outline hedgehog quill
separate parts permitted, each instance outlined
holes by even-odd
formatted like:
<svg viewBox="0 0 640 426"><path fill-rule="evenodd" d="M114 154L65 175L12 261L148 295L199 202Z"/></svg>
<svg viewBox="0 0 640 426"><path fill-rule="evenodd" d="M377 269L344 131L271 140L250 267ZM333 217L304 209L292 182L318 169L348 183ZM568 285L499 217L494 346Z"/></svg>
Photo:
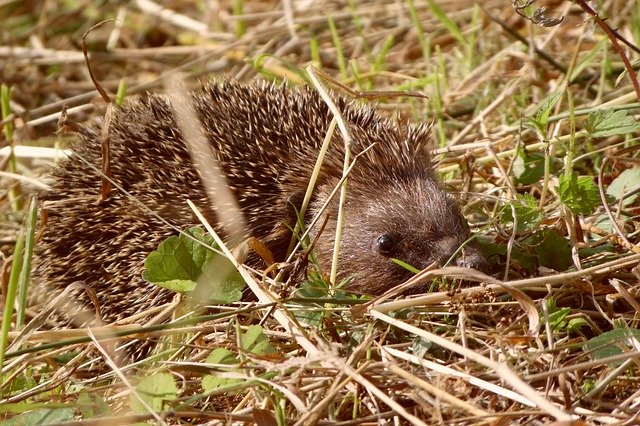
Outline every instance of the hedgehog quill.
<svg viewBox="0 0 640 426"><path fill-rule="evenodd" d="M40 195L49 218L39 246L34 277L35 292L50 298L75 283L82 283L70 293L75 305L62 313L65 322L74 320L79 310L95 312L92 296L83 286L91 289L100 305L101 323L110 323L170 301L174 294L140 278L146 256L175 231L141 206L140 202L180 229L200 224L186 203L189 198L222 233L218 215L210 201L167 99L157 95L129 102L115 112L109 128L113 180L139 201L114 189L106 199L100 202L100 128L89 128L79 132L80 142L73 147L77 154L59 164L52 172L49 190ZM443 266L458 251L457 265L481 268L485 260L473 244L463 245L470 238L469 227L456 203L442 190L431 164L429 126L404 125L382 117L372 110L339 97L335 101L350 131L353 155L366 150L349 175L339 262L339 279L352 277L349 290L376 295L402 283L413 274L390 260L395 257L419 269L436 262ZM312 170L333 115L318 94L309 88L291 89L266 83L225 83L205 85L200 93L190 94L202 130L245 220L245 236L258 238L271 251L276 261L284 261L296 218ZM345 143L336 131L326 155L304 222L309 223L342 177ZM312 231L317 256L323 268L329 268L333 251L338 201L333 199L324 215L328 215L326 228L318 236ZM255 260L252 267L265 268L263 261ZM86 165L78 156L95 165L97 170Z"/></svg>

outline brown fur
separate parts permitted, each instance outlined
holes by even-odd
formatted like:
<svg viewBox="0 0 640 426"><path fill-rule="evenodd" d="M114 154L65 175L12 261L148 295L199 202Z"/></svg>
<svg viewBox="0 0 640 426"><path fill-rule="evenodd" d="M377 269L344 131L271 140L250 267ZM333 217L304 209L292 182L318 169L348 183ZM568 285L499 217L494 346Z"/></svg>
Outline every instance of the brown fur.
<svg viewBox="0 0 640 426"><path fill-rule="evenodd" d="M458 208L437 184L428 151L429 129L424 126L406 126L380 117L369 108L356 106L343 99L336 100L351 131L353 155L376 143L357 163L349 177L344 232L340 254L340 277L354 276L351 289L376 295L402 282L411 275L389 260L393 256L421 269L434 261L444 264L469 236L468 227ZM277 261L283 261L295 215L289 200L301 198L333 114L312 89L287 89L267 84L224 83L205 86L203 93L192 96L205 133L245 217L248 233L268 245ZM52 189L41 195L50 219L40 245L35 278L37 293L49 299L77 281L93 289L100 303L103 321L109 323L171 300L172 294L140 279L144 258L174 231L122 192L114 189L107 200L99 203L100 175L81 161L79 156L100 167L99 129L88 129L74 148L76 155L61 163L52 173ZM181 229L199 224L185 201L190 198L215 222L215 216L165 97L152 95L145 99L127 103L114 117L109 130L114 180L135 198ZM344 153L342 137L336 130L307 218L314 216L340 178ZM332 256L337 200L331 204L327 229L318 237L317 254L326 268ZM84 289L78 286L71 297L77 304L64 309L67 320L84 307L94 306ZM480 266L483 259L471 245L458 263ZM392 250L382 254L378 246L382 234L392 239Z"/></svg>

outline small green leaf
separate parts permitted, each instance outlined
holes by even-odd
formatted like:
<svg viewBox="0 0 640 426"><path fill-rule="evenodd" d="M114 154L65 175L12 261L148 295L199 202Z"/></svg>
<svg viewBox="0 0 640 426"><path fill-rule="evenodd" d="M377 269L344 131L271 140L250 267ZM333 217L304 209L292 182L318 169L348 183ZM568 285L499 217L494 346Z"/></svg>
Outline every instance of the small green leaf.
<svg viewBox="0 0 640 426"><path fill-rule="evenodd" d="M630 339L640 340L640 330L636 329L623 328L619 328L604 333L589 340L585 345L584 350L587 351L592 351L592 356L596 359L600 359L611 356L622 354L625 350L630 351L636 350L634 344L630 342ZM617 365L623 361L619 361L612 364Z"/></svg>
<svg viewBox="0 0 640 426"><path fill-rule="evenodd" d="M199 227L191 227L184 232L197 240L197 242L181 234L179 236L188 249L196 266L200 270L202 270L205 264L211 259L217 255L202 244L206 244L217 249L218 247L212 236L208 234L205 230Z"/></svg>
<svg viewBox="0 0 640 426"><path fill-rule="evenodd" d="M255 355L262 356L276 353L276 351L270 343L267 335L263 333L262 327L257 325L253 325L248 327L247 331L241 337L242 348L250 352Z"/></svg>
<svg viewBox="0 0 640 426"><path fill-rule="evenodd" d="M589 325L587 321L583 318L574 318L570 320L569 321L567 327L567 331L576 331L585 326Z"/></svg>
<svg viewBox="0 0 640 426"><path fill-rule="evenodd" d="M206 359L205 363L213 364L235 365L240 363L233 352L225 348L215 348ZM210 374L203 377L201 382L202 386L205 391L212 391L218 388L223 387L230 386L241 383L242 379L233 379L220 377Z"/></svg>
<svg viewBox="0 0 640 426"><path fill-rule="evenodd" d="M629 133L640 131L640 125L626 110L620 110L616 111L612 109L596 110L589 114L585 128L591 138L596 138L607 137L615 135L623 135Z"/></svg>
<svg viewBox="0 0 640 426"><path fill-rule="evenodd" d="M417 338L412 340L412 353L419 358L423 358L426 353L430 350L433 345L432 341L422 338Z"/></svg>
<svg viewBox="0 0 640 426"><path fill-rule="evenodd" d="M539 105L533 113L533 114L525 118L524 125L535 130L542 135L546 135L548 126L548 121L551 111L562 95L562 91L557 91Z"/></svg>
<svg viewBox="0 0 640 426"><path fill-rule="evenodd" d="M537 200L529 194L525 194L523 195L517 194L515 200L505 205L502 210L502 221L505 223L517 223L517 231L522 232L526 230L534 228L539 225L539 224L543 218L543 213L538 207ZM513 214L515 210L516 221L514 221Z"/></svg>
<svg viewBox="0 0 640 426"><path fill-rule="evenodd" d="M154 412L162 412L165 401L171 401L177 399L178 390L173 375L166 373L157 373L144 378L139 382L135 388L137 393L147 404ZM133 412L141 414L148 413L147 409L144 407L136 396L133 393L130 397L130 407Z"/></svg>
<svg viewBox="0 0 640 426"><path fill-rule="evenodd" d="M145 269L142 275L144 279L165 288L180 292L184 292L194 290L196 283L196 279L200 272L188 247L183 238L179 236L171 236L164 241L159 245L158 249L150 253L145 261Z"/></svg>
<svg viewBox="0 0 640 426"><path fill-rule="evenodd" d="M530 154L520 148L513 164L512 171L517 183L528 185L538 182L544 174L544 155L537 153L532 153Z"/></svg>
<svg viewBox="0 0 640 426"><path fill-rule="evenodd" d="M570 313L571 309L567 307L556 310L555 312L549 313L548 318L549 322L551 326L552 330L556 331L564 329L567 324L565 320L567 315Z"/></svg>
<svg viewBox="0 0 640 426"><path fill-rule="evenodd" d="M564 174L559 177L559 183L557 190L561 201L575 214L590 215L600 204L600 197L598 189L591 177L586 176L582 177L578 177L577 173L574 171L568 179Z"/></svg>

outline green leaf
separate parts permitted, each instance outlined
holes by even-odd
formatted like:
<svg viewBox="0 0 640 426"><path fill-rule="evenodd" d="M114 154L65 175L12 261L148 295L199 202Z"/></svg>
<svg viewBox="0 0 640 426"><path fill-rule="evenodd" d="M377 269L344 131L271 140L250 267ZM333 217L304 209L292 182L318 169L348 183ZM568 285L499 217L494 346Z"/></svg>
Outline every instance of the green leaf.
<svg viewBox="0 0 640 426"><path fill-rule="evenodd" d="M606 190L607 194L619 199L628 191L633 188L640 186L640 168L630 168L623 171L618 177L613 180ZM638 196L637 191L636 193L623 199L622 204L623 206L627 206L633 203Z"/></svg>
<svg viewBox="0 0 640 426"><path fill-rule="evenodd" d="M426 353L430 350L433 345L432 341L422 338L415 338L412 342L412 353L419 358L423 358Z"/></svg>
<svg viewBox="0 0 640 426"><path fill-rule="evenodd" d="M589 325L587 321L583 318L574 318L570 320L569 321L567 327L567 331L576 331L585 326Z"/></svg>
<svg viewBox="0 0 640 426"><path fill-rule="evenodd" d="M27 426L52 424L73 421L75 417L74 410L70 408L61 408L57 409L39 409L21 414L11 419L2 422L2 426Z"/></svg>
<svg viewBox="0 0 640 426"><path fill-rule="evenodd" d="M517 183L528 185L538 182L544 174L544 155L539 153L534 153L528 154L524 149L519 149L513 164L512 171Z"/></svg>
<svg viewBox="0 0 640 426"><path fill-rule="evenodd" d="M223 304L236 302L242 299L243 290L245 286L245 282L241 275L229 260L222 256L216 255L205 267L198 279L196 288L189 294L189 298L194 301L200 302L205 301L209 303L221 303Z"/></svg>
<svg viewBox="0 0 640 426"><path fill-rule="evenodd" d="M159 245L158 249L150 253L145 261L145 269L142 274L143 279L170 290L183 293L193 292L192 299L202 302L216 302L229 303L241 300L245 283L241 276L232 264L224 256L218 255L202 244L217 248L213 238L202 229L197 227L193 227L184 231L184 234L169 237Z"/></svg>
<svg viewBox="0 0 640 426"><path fill-rule="evenodd" d="M586 176L582 177L578 177L577 173L574 171L568 179L564 174L559 177L559 184L557 189L560 200L575 214L590 215L600 204L600 197L598 189L591 177Z"/></svg>
<svg viewBox="0 0 640 426"><path fill-rule="evenodd" d="M529 194L525 194L523 195L517 194L515 200L505 205L502 210L502 221L505 223L517 223L517 231L522 232L526 230L534 228L539 225L539 224L543 218L543 213L538 207L537 200ZM515 210L516 221L514 221L513 214Z"/></svg>
<svg viewBox="0 0 640 426"><path fill-rule="evenodd" d="M554 93L537 107L531 116L525 117L524 125L535 130L542 135L546 135L548 126L548 121L551 111L562 95L562 90Z"/></svg>
<svg viewBox="0 0 640 426"><path fill-rule="evenodd" d="M206 359L205 363L212 364L237 365L239 362L234 353L225 348L215 348ZM201 382L202 386L205 391L212 391L218 388L223 387L230 386L241 383L242 379L236 379L217 377L216 375L210 374L203 377Z"/></svg>
<svg viewBox="0 0 640 426"><path fill-rule="evenodd" d="M585 344L584 349L586 351L591 351L594 359L600 359L624 353L626 351L632 351L636 350L634 344L630 342L631 337L637 340L640 340L640 330L636 329L623 328L619 328L604 333L591 339ZM611 364L618 365L623 361L619 361Z"/></svg>
<svg viewBox="0 0 640 426"><path fill-rule="evenodd" d="M549 313L548 318L549 322L551 326L552 330L556 331L564 329L567 324L565 320L567 315L570 313L571 309L567 307L556 310L555 312Z"/></svg>
<svg viewBox="0 0 640 426"><path fill-rule="evenodd" d="M257 325L253 325L248 327L247 331L241 337L242 348L250 352L255 355L262 356L276 353L276 351L270 343L267 335L263 333L262 327Z"/></svg>
<svg viewBox="0 0 640 426"><path fill-rule="evenodd" d="M558 235L555 230L551 228L547 228L540 231L525 240L523 244L533 247L539 265L548 268L558 271L564 271L573 265L571 254L571 248L569 242L564 238Z"/></svg>
<svg viewBox="0 0 640 426"><path fill-rule="evenodd" d="M466 41L462 33L459 28L454 21L449 18L441 7L433 0L427 0L432 13L451 34L457 41L463 44L466 44Z"/></svg>
<svg viewBox="0 0 640 426"><path fill-rule="evenodd" d="M135 388L137 393L147 404L155 412L161 412L166 401L171 401L177 398L178 389L176 385L174 377L170 374L166 373L157 373L144 378L139 382ZM133 412L140 414L148 413L147 409L144 407L136 396L133 393L130 397L130 407Z"/></svg>
<svg viewBox="0 0 640 426"><path fill-rule="evenodd" d="M629 133L640 131L640 124L631 116L624 110L605 109L595 111L589 114L585 128L591 138L596 138L607 137L615 135L623 135Z"/></svg>
<svg viewBox="0 0 640 426"><path fill-rule="evenodd" d="M414 274L420 273L420 269L418 269L407 263L399 259L393 258L392 257L391 261L405 269Z"/></svg>
<svg viewBox="0 0 640 426"><path fill-rule="evenodd" d="M196 254L191 252L185 236L172 236L168 238L159 245L158 249L150 253L145 261L145 269L142 276L146 280L165 288L180 292L186 292L194 289L196 284L196 279L201 271L198 267L195 260Z"/></svg>
<svg viewBox="0 0 640 426"><path fill-rule="evenodd" d="M77 402L78 407L80 410L84 419L90 419L101 416L112 415L113 413L108 404L97 394L86 392L84 392L79 395Z"/></svg>

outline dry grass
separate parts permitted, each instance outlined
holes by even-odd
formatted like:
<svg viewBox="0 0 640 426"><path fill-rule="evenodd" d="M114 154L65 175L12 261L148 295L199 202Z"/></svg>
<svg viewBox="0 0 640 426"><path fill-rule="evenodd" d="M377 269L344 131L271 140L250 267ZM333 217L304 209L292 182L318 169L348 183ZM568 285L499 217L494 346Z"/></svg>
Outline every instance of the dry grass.
<svg viewBox="0 0 640 426"><path fill-rule="evenodd" d="M427 99L406 97L379 100L379 110L413 121L433 121L440 173L454 192L460 192L468 219L481 237L496 272L491 278L455 268L424 272L416 280L465 278L470 284L458 292L436 292L409 299L376 300L365 305L337 299L328 304L305 301L221 307L215 315L194 317L143 329L144 336L163 341L167 351L133 365L113 358L114 330L35 331L13 342L3 360L0 414L29 423L46 416L60 422L105 416L105 424L124 424L147 420L169 424L219 422L323 424L387 423L462 424L531 424L581 418L592 424L637 424L640 401L639 371L640 197L614 197L605 204L595 189L606 191L619 176L639 170L638 129L589 138L587 113L608 107L637 118L638 100L630 78L609 39L574 1L546 1L548 17L565 17L558 26L540 27L517 15L509 0L443 0L423 2L270 2L155 2L143 0L120 4L77 0L44 2L0 0L0 81L13 88L8 119L16 131L3 137L18 145L51 147L65 139L54 134L63 105L75 123L105 113L87 70L81 50L82 35L100 20L118 18L92 31L86 39L92 66L100 85L113 94L124 81L129 98L147 90L162 90L162 78L181 72L190 84L212 77L288 79L293 85L308 80L304 70L310 62L354 90L409 91L427 94ZM0 255L8 260L21 230L26 196L49 165L41 160L21 158L14 162L2 157ZM640 44L640 2L611 0L599 14L626 39ZM580 201L557 188L574 171L596 184L583 188ZM148 397L139 383L159 382L165 398ZM558 101L549 107L549 118L538 115L538 125L526 125L549 97ZM625 46L624 53L637 62L638 54ZM625 193L638 192L638 176ZM131 333L131 326L122 326L116 335ZM522 173L523 164L532 164L530 176ZM261 303L271 301L267 293L257 295ZM207 359L216 347L228 350ZM16 326L8 336L15 340L20 332ZM261 350L251 343L264 338Z"/></svg>

